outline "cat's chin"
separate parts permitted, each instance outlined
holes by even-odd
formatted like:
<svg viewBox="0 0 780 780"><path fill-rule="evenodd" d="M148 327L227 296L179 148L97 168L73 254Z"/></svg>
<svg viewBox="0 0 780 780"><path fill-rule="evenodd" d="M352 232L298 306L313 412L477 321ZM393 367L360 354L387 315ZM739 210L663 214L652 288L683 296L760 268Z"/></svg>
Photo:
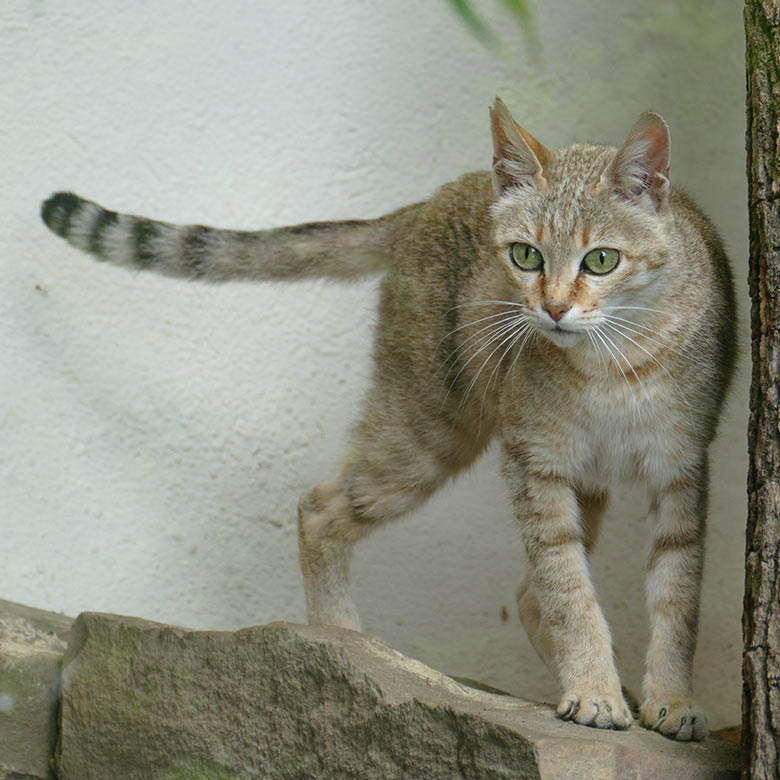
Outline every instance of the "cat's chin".
<svg viewBox="0 0 780 780"><path fill-rule="evenodd" d="M540 331L545 337L558 347L565 348L572 347L580 341L582 332L566 330L560 328L548 329Z"/></svg>

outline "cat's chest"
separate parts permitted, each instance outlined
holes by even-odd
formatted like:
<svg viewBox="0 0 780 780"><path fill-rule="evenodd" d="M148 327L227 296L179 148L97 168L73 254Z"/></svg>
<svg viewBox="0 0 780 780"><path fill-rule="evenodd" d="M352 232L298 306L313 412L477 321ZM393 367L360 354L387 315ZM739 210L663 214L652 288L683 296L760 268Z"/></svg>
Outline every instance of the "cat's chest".
<svg viewBox="0 0 780 780"><path fill-rule="evenodd" d="M690 410L674 385L659 377L652 377L640 384L621 380L613 383L583 382L573 393L570 387L558 391L550 386L543 402L527 405L519 425L519 438L527 444L529 458L539 463L543 468L570 476L585 487L602 488L611 483L635 479L654 484L663 484L684 469L695 454L692 444L693 425Z"/></svg>
<svg viewBox="0 0 780 780"><path fill-rule="evenodd" d="M679 396L677 388L662 378L639 385L628 382L615 383L607 389L597 387L581 394L582 403L579 422L573 429L573 436L580 436L582 441L574 444L575 458L572 465L582 483L597 486L609 482L637 479L661 484L675 477L693 455L691 436L694 428L690 410Z"/></svg>

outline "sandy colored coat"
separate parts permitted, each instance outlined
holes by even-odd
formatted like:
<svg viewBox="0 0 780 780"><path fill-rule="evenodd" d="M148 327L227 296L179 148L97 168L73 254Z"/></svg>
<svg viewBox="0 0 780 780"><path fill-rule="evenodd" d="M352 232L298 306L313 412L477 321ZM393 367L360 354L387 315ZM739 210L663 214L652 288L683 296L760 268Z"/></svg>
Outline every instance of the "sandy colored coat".
<svg viewBox="0 0 780 780"><path fill-rule="evenodd" d="M190 279L279 279L321 275L345 278L385 270L376 336L373 382L337 478L304 494L299 506L300 558L311 622L359 628L347 571L354 543L378 525L414 508L482 452L495 434L502 438L506 476L530 565L518 595L519 614L536 649L556 670L561 685L560 716L583 724L625 729L631 722L613 659L610 634L589 579L588 559L611 486L621 479L640 480L650 499L651 556L648 562L647 597L652 627L641 708L642 724L678 739L701 739L706 733L706 719L691 697L707 498L707 455L733 366L735 301L726 257L712 225L683 194L669 187L669 131L660 116L649 111L638 121L621 148L577 145L552 153L516 124L500 100L491 111L494 157L493 174L475 172L443 187L430 199L376 220L315 223L255 232L226 231L202 226L177 226L114 212L64 192L44 203L42 217L53 231L103 260ZM594 254L615 264L605 270L590 261Z"/></svg>

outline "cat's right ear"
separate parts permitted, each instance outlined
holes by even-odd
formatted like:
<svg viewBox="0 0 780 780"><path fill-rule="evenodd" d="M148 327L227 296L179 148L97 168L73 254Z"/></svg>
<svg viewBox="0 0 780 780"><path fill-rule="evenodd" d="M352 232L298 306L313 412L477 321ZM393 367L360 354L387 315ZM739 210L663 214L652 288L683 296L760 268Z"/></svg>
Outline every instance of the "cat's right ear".
<svg viewBox="0 0 780 780"><path fill-rule="evenodd" d="M497 97L494 105L490 109L491 127L493 142L493 178L494 188L499 196L512 187L534 186L543 187L547 184L544 174L544 168L549 158L550 154L544 146L515 122L505 104Z"/></svg>

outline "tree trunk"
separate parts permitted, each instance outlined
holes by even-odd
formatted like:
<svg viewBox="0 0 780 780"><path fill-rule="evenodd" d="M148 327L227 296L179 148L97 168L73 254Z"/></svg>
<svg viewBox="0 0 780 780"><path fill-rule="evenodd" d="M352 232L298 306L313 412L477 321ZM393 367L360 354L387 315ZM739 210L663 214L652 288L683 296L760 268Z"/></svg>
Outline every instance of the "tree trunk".
<svg viewBox="0 0 780 780"><path fill-rule="evenodd" d="M778 0L746 0L745 13L747 81L747 137L749 197L751 325L752 329L752 379L750 400L748 497L749 505L746 544L746 571L743 625L743 777L752 779L780 778L780 573L780 437L778 406L780 399L780 177L780 15Z"/></svg>

